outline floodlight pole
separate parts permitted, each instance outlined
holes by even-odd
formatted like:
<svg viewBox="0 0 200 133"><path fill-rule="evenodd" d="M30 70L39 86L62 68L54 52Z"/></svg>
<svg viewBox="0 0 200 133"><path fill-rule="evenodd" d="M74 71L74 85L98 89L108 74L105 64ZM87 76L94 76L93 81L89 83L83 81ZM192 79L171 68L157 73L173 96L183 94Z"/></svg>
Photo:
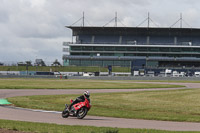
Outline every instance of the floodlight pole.
<svg viewBox="0 0 200 133"><path fill-rule="evenodd" d="M83 14L83 28L84 26L84 18L85 20L84 15L84 11Z"/></svg>
<svg viewBox="0 0 200 133"><path fill-rule="evenodd" d="M150 15L148 11L148 29L150 25Z"/></svg>
<svg viewBox="0 0 200 133"><path fill-rule="evenodd" d="M182 19L183 21L182 16L182 12L180 15L180 28L182 28Z"/></svg>
<svg viewBox="0 0 200 133"><path fill-rule="evenodd" d="M117 27L117 12L115 12L115 27Z"/></svg>

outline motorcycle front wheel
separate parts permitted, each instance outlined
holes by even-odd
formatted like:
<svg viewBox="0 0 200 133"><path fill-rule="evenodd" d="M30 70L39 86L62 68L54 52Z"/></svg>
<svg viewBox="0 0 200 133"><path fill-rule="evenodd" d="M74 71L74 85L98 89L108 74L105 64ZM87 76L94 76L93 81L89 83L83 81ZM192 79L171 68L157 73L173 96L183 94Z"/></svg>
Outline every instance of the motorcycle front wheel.
<svg viewBox="0 0 200 133"><path fill-rule="evenodd" d="M69 116L69 112L67 108L65 108L62 113L62 117L65 118L67 118Z"/></svg>
<svg viewBox="0 0 200 133"><path fill-rule="evenodd" d="M77 113L77 117L78 119L82 119L87 115L88 109L84 107L80 109L79 109Z"/></svg>

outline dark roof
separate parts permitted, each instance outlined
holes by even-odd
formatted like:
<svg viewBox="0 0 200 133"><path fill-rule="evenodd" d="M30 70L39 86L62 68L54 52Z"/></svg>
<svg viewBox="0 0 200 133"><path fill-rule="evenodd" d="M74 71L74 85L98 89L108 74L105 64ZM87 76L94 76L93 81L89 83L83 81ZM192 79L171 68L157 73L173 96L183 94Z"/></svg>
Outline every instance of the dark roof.
<svg viewBox="0 0 200 133"><path fill-rule="evenodd" d="M166 28L144 27L92 27L74 26L65 26L68 28L72 29L73 33L74 36L81 35L135 35L144 36L148 35L163 36L200 36L200 29L196 28Z"/></svg>

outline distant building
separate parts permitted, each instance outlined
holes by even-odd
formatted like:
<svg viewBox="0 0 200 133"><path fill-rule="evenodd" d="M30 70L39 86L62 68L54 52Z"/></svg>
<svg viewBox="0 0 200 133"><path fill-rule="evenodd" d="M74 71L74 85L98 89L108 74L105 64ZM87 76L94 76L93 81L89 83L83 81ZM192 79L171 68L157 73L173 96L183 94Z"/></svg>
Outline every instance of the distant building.
<svg viewBox="0 0 200 133"><path fill-rule="evenodd" d="M194 28L163 28L141 27L94 27L72 26L68 26L72 31L72 36L77 41L73 42L63 42L64 48L63 50L66 54L63 55L63 64L66 66L101 66L106 67L110 65L113 66L130 67L134 70L141 69L154 69L179 68L196 68L200 67L200 29Z"/></svg>
<svg viewBox="0 0 200 133"><path fill-rule="evenodd" d="M18 62L17 65L20 66L32 66L31 61L27 61L23 62Z"/></svg>
<svg viewBox="0 0 200 133"><path fill-rule="evenodd" d="M20 66L26 66L27 64L23 62L18 62L17 65Z"/></svg>

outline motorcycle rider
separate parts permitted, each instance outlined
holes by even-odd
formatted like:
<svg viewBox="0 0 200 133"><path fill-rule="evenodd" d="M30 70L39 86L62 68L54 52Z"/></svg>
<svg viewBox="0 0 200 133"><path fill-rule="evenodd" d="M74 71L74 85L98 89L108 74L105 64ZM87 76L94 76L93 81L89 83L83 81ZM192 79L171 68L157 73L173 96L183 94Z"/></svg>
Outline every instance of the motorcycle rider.
<svg viewBox="0 0 200 133"><path fill-rule="evenodd" d="M70 106L69 104L68 110L70 111L72 106L75 104L79 103L80 102L84 102L85 100L86 97L90 103L90 101L89 96L90 98L90 92L88 91L84 91L83 95L80 96L75 99L71 104Z"/></svg>

